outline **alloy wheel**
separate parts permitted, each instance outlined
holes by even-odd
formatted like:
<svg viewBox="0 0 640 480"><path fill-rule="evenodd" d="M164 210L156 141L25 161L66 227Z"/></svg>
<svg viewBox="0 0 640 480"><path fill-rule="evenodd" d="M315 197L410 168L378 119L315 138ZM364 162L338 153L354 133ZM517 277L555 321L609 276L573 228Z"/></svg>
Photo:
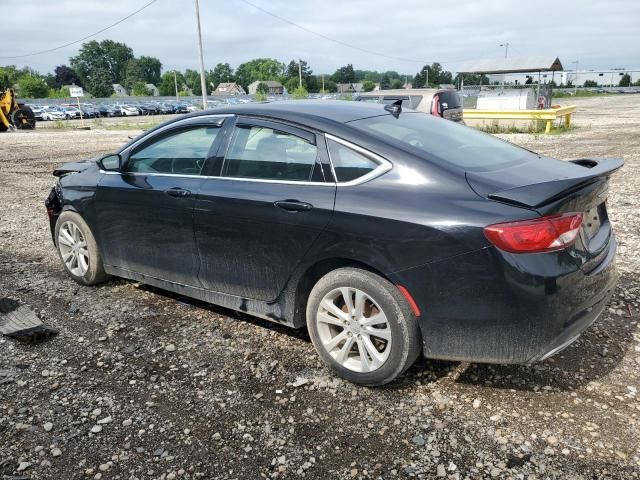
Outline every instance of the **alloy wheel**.
<svg viewBox="0 0 640 480"><path fill-rule="evenodd" d="M319 305L316 317L316 324L322 346L333 359L343 367L356 372L366 373L374 371L383 366L390 354L392 342L392 335L391 328L385 313L370 295L360 289L348 287L342 287L333 290L326 294Z"/></svg>
<svg viewBox="0 0 640 480"><path fill-rule="evenodd" d="M84 236L78 226L74 222L67 221L59 228L58 243L58 247L63 261L70 272L74 275L80 277L84 276L87 272L89 267L89 253Z"/></svg>

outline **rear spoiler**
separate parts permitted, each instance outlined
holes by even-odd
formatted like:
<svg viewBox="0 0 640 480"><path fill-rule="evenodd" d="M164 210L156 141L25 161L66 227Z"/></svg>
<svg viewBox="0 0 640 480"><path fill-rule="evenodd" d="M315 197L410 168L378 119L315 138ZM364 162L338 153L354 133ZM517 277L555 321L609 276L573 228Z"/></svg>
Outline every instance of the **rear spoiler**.
<svg viewBox="0 0 640 480"><path fill-rule="evenodd" d="M488 198L494 200L532 208L537 208L549 204L586 186L601 179L607 179L610 175L623 166L624 162L622 158L616 157L595 159L588 158L574 160L570 162L584 167L584 174L562 178L555 180L513 188L489 194Z"/></svg>

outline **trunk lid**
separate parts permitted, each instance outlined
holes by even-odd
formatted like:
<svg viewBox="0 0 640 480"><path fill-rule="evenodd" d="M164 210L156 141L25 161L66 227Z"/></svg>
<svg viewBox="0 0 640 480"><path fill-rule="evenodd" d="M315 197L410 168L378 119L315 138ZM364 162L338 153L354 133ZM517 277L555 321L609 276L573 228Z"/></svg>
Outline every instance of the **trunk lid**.
<svg viewBox="0 0 640 480"><path fill-rule="evenodd" d="M624 162L621 158L587 158L566 162L546 157L540 158L513 166L489 171L469 171L465 173L468 184L476 193L488 199L531 210L541 215L549 215L572 212L583 213L583 219L580 235L571 252L578 263L584 270L592 270L606 254L612 232L607 213L606 203L609 179L612 173L621 168Z"/></svg>

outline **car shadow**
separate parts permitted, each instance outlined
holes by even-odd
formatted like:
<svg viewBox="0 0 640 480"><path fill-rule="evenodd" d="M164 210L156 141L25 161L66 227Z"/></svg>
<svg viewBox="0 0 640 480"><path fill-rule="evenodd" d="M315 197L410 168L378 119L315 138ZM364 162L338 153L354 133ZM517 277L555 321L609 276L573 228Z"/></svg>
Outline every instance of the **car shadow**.
<svg viewBox="0 0 640 480"><path fill-rule="evenodd" d="M638 326L628 316L607 313L601 317L577 340L563 351L544 361L530 365L497 365L472 363L459 376L455 382L462 384L480 385L498 389L510 389L528 391L548 390L571 391L584 387L591 382L600 380L616 368L623 359L627 350L633 342L633 332Z"/></svg>

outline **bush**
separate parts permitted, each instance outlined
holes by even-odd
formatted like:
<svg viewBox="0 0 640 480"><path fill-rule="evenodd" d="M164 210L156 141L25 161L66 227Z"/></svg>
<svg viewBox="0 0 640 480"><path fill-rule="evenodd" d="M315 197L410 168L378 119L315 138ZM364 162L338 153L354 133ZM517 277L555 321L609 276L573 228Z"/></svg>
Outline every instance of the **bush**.
<svg viewBox="0 0 640 480"><path fill-rule="evenodd" d="M255 95L255 101L259 102L263 102L267 100L267 96L266 93L258 92Z"/></svg>
<svg viewBox="0 0 640 480"><path fill-rule="evenodd" d="M375 88L375 83L372 81L368 80L364 80L362 83L363 90L366 92L369 92L374 90Z"/></svg>
<svg viewBox="0 0 640 480"><path fill-rule="evenodd" d="M135 82L133 85L131 92L132 96L149 96L151 93L148 88L147 88L145 83L140 81L141 82Z"/></svg>
<svg viewBox="0 0 640 480"><path fill-rule="evenodd" d="M623 87L627 87L631 86L631 78L629 74L627 73L625 73L621 78L619 84L619 86Z"/></svg>
<svg viewBox="0 0 640 480"><path fill-rule="evenodd" d="M586 80L584 83L584 87L589 88L598 87L598 83L596 81L590 80Z"/></svg>
<svg viewBox="0 0 640 480"><path fill-rule="evenodd" d="M303 87L297 87L292 93L294 99L306 99L308 96L308 91Z"/></svg>

